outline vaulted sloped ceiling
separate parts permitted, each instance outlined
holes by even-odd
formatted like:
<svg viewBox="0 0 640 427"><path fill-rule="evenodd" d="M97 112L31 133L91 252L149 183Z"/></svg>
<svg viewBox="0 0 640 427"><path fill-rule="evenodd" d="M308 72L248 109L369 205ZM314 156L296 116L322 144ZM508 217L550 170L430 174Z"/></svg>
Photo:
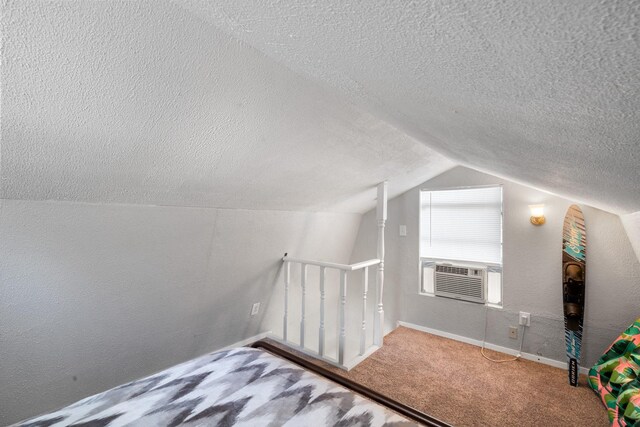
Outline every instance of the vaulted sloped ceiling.
<svg viewBox="0 0 640 427"><path fill-rule="evenodd" d="M362 212L374 205L376 183L388 179L395 195L452 167L453 163L410 136L299 75L170 2L152 1L135 2L107 1L52 2L30 1L8 2L3 11L1 183L1 197L10 199L55 200L257 209Z"/></svg>
<svg viewBox="0 0 640 427"><path fill-rule="evenodd" d="M640 2L592 1L579 2L495 0L477 2L443 1L342 2L337 0L253 1L50 1L3 1L2 26L2 123L0 189L1 198L244 208L362 212L373 206L373 185L388 178L393 196L460 163L621 214L640 210Z"/></svg>
<svg viewBox="0 0 640 427"><path fill-rule="evenodd" d="M194 13L298 72L323 83L432 148L466 165L621 214L640 210L640 2L597 0L575 1L542 0L538 1L504 0L470 1L438 0L411 1L271 0L239 1L189 0L185 5Z"/></svg>

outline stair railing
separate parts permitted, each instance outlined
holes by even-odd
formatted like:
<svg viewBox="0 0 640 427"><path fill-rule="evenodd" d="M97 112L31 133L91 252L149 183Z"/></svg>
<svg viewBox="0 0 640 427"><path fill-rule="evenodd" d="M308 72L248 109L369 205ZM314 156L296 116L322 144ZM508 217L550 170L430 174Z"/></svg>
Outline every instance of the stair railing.
<svg viewBox="0 0 640 427"><path fill-rule="evenodd" d="M383 345L384 327L383 286L384 282L384 231L387 214L387 182L382 182L377 189L377 223L378 229L377 258L349 265L290 257L286 253L283 258L284 266L284 298L283 339L284 343L290 343L288 334L289 312L289 290L291 282L291 264L300 265L301 306L299 347L302 352L311 353L305 346L305 334L307 287L307 272L308 266L319 266L320 302L319 335L318 350L317 354L311 354L332 364L348 370ZM362 318L360 332L360 343L358 357L354 360L345 362L347 299L347 273L362 270ZM337 363L325 355L326 342L325 329L325 278L327 269L333 269L338 270L340 275L339 310L338 353ZM367 301L369 289L369 268L378 265L376 277L376 306L374 322L373 344L367 349L366 343L367 321Z"/></svg>
<svg viewBox="0 0 640 427"><path fill-rule="evenodd" d="M301 306L299 347L305 350L305 341L307 293L307 272L308 266L317 266L320 270L319 282L320 288L320 309L318 352L317 356L326 361L336 363L325 356L326 341L325 326L325 278L327 269L334 269L340 272L339 311L338 357L337 362L340 367L346 367L345 361L346 329L348 272L362 270L362 319L361 323L359 356L364 356L367 352L366 343L367 321L367 300L369 288L369 267L381 264L379 259L373 259L349 265L302 259L287 256L283 257L284 265L284 280L285 290L284 295L283 342L289 342L288 328L289 318L289 291L291 280L291 264L300 265Z"/></svg>

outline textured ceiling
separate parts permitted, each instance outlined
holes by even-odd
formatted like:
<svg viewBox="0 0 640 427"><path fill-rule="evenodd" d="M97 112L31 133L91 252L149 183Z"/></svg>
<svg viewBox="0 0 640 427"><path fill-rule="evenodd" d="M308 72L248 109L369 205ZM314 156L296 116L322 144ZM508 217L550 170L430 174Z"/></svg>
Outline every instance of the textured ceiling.
<svg viewBox="0 0 640 427"><path fill-rule="evenodd" d="M2 122L0 192L2 198L221 207L256 209L364 212L374 205L376 183L389 179L391 195L399 193L452 167L453 163L400 130L339 97L325 87L299 75L173 3L156 1L124 2L2 1Z"/></svg>
<svg viewBox="0 0 640 427"><path fill-rule="evenodd" d="M361 107L458 162L621 214L640 210L640 2L600 0L576 1L538 0L426 1L345 2L341 0L237 1L193 0L179 3L202 18L303 75L316 79Z"/></svg>

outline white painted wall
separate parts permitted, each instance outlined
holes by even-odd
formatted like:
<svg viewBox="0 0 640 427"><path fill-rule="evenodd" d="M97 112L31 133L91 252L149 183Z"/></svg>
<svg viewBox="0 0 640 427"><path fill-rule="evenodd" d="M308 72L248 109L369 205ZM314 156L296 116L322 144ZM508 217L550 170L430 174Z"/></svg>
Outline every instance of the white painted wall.
<svg viewBox="0 0 640 427"><path fill-rule="evenodd" d="M397 319L474 339L483 339L485 308L481 305L419 295L418 240L419 188L438 189L473 185L504 184L504 309L488 309L487 342L516 349L518 342L507 337L508 325L517 325L517 312L524 311L531 312L531 326L526 332L524 351L560 361L565 361L560 280L561 274L561 234L563 219L570 201L498 178L458 166L390 201L386 236L385 293L386 328L392 329ZM591 207L583 206L588 236L588 276L582 361L585 366L592 364L618 334L640 315L640 266L618 216ZM359 259L373 253L371 241L375 228L375 212L369 211L363 218L351 259ZM544 226L535 227L529 223L528 204L544 203L547 222ZM407 237L398 237L399 224L407 225Z"/></svg>
<svg viewBox="0 0 640 427"><path fill-rule="evenodd" d="M96 204L0 200L0 362L0 426L73 402L86 396L143 376L259 333L264 313L268 311L274 286L279 280L280 257L286 252L300 256L348 262L360 219L359 215L347 214ZM262 312L252 319L249 315L252 302L263 302Z"/></svg>

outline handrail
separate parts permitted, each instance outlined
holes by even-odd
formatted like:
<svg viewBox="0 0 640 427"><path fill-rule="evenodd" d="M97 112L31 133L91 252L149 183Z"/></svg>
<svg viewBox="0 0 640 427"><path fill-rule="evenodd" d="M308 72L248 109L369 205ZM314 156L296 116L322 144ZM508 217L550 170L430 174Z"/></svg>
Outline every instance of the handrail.
<svg viewBox="0 0 640 427"><path fill-rule="evenodd" d="M353 271L379 264L381 259L372 259L349 265L336 263L302 259L286 256L282 258L283 261L288 262L317 266L321 267L332 268L344 271Z"/></svg>
<svg viewBox="0 0 640 427"><path fill-rule="evenodd" d="M379 264L381 260L379 259L372 259L368 260L353 264L351 264L351 271L359 270L360 269Z"/></svg>

